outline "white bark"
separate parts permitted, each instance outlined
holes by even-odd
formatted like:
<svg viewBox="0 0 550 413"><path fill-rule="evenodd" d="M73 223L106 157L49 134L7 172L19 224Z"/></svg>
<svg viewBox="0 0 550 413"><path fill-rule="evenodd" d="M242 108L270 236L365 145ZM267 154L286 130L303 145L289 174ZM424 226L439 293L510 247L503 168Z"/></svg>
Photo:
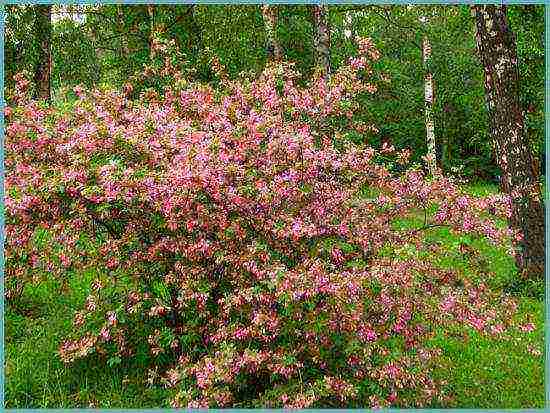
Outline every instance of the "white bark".
<svg viewBox="0 0 550 413"><path fill-rule="evenodd" d="M433 176L437 173L436 156L435 126L433 117L434 95L434 84L433 75L429 66L429 61L431 57L431 46L428 38L424 35L423 44L423 61L425 69L425 79L424 83L425 101L425 122L426 130L427 152L428 167L429 173Z"/></svg>
<svg viewBox="0 0 550 413"><path fill-rule="evenodd" d="M282 50L277 37L277 28L278 12L276 6L264 4L261 8L266 32L266 46L268 53L268 59L282 60Z"/></svg>
<svg viewBox="0 0 550 413"><path fill-rule="evenodd" d="M344 15L344 36L348 39L353 43L355 44L356 42L356 34L353 26L353 22L354 12L352 11L346 11Z"/></svg>

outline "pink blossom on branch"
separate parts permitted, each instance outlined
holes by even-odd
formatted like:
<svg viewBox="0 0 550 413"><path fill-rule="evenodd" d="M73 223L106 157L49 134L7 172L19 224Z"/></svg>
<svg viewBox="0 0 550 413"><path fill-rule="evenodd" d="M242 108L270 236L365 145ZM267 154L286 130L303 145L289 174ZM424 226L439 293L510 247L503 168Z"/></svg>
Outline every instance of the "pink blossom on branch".
<svg viewBox="0 0 550 413"><path fill-rule="evenodd" d="M173 357L173 364L161 374L166 385L178 389L172 406L206 407L250 404L270 407L349 406L363 403L375 407L394 405L425 406L438 399L442 383L434 381L429 373L438 366L439 354L425 347L435 327L450 328L458 325L492 335L504 333L512 323L513 304L479 285L464 282L462 275L439 267L435 261L420 257L420 253L440 254L439 246L425 246L424 233L438 226L498 243L509 242L513 235L494 220L510 213L508 200L499 196L476 199L465 194L448 178L429 180L416 168L397 176L376 161L380 152L406 165L410 154L387 144L380 150L346 140L346 132L353 129L357 95L376 92L376 86L360 79L360 74L370 74L369 62L380 57L370 40L361 40L359 56L328 79L317 78L306 87L299 86L291 65L270 66L256 79L235 81L224 78L219 89L193 83L167 89L163 96L148 90L137 100L128 100L130 92L77 90L79 97L72 112L60 113L41 109L24 97L25 82L20 78L20 104L6 110L6 286L8 299L16 297L25 283L32 282L43 268L62 279L68 268L78 271L93 270L100 279L75 317L75 332L58 350L66 363L99 351L132 358L136 339L149 346L153 366L161 357ZM399 228L397 221L423 212L436 205L436 215L417 228ZM46 229L51 237L38 248L35 229ZM381 391L371 395L360 382L371 379ZM398 346L399 357L389 360L391 346ZM380 252L389 247L402 253L385 256Z"/></svg>

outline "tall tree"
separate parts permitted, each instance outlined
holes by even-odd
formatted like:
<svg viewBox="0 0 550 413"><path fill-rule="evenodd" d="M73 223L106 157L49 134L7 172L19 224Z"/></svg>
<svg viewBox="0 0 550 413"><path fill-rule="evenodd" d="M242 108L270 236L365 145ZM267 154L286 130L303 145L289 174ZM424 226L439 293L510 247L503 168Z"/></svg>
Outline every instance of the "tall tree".
<svg viewBox="0 0 550 413"><path fill-rule="evenodd" d="M426 136L427 150L428 168L429 172L432 176L436 174L437 169L436 158L436 143L435 138L434 113L434 82L431 61L431 56L432 48L427 34L423 35L422 51L424 70L424 87L425 109L425 116Z"/></svg>
<svg viewBox="0 0 550 413"><path fill-rule="evenodd" d="M36 87L36 98L50 101L50 87L51 65L51 5L35 5L35 16L34 27L36 39L37 59L34 71L34 79Z"/></svg>
<svg viewBox="0 0 550 413"><path fill-rule="evenodd" d="M266 45L268 60L281 60L282 56L282 50L279 42L277 36L277 29L278 11L276 6L272 6L265 4L262 7L262 12L266 34Z"/></svg>
<svg viewBox="0 0 550 413"><path fill-rule="evenodd" d="M512 206L511 227L521 232L522 237L518 242L517 264L524 277L541 278L544 273L545 255L544 236L544 209L539 178L539 170L525 128L519 97L519 76L515 37L508 24L506 16L506 6L486 5L475 5L472 9L476 25L476 39L480 58L484 68L485 80L486 102L490 119L490 129L499 166L502 170L501 186L504 193L512 195Z"/></svg>
<svg viewBox="0 0 550 413"><path fill-rule="evenodd" d="M354 14L357 12L354 10L346 10L344 13L343 25L344 29L344 36L351 41L352 44L357 45L357 34L354 27Z"/></svg>
<svg viewBox="0 0 550 413"><path fill-rule="evenodd" d="M149 20L149 54L151 60L153 58L155 54L153 44L154 46L155 32L155 5L153 4L149 4L145 7L147 7L147 11Z"/></svg>
<svg viewBox="0 0 550 413"><path fill-rule="evenodd" d="M124 32L125 22L123 4L116 4L116 16L117 30L120 32ZM123 59L127 60L130 54L128 42L128 36L124 34L121 38L121 51Z"/></svg>
<svg viewBox="0 0 550 413"><path fill-rule="evenodd" d="M381 17L395 31L400 34L400 42L408 41L413 45L418 48L421 53L424 84L424 125L427 151L426 154L427 166L429 174L433 176L437 173L437 157L435 133L435 97L434 92L435 88L434 73L434 65L432 61L432 46L430 39L431 25L429 24L430 18L434 17L434 8L410 5L405 8L390 6L374 6L373 11ZM416 41L417 36L422 38L421 44Z"/></svg>
<svg viewBox="0 0 550 413"><path fill-rule="evenodd" d="M330 52L330 34L328 6L324 5L314 5L312 8L312 14L314 25L314 46L316 58L315 59L316 63L323 71L323 75L330 75L331 71Z"/></svg>

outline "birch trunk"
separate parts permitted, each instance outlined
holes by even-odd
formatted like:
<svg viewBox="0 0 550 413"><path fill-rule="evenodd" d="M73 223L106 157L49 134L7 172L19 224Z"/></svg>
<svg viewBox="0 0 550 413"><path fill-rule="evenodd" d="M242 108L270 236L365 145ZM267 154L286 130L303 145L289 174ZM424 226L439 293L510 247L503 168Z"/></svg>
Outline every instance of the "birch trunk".
<svg viewBox="0 0 550 413"><path fill-rule="evenodd" d="M511 227L521 233L522 237L517 243L516 263L523 277L542 279L544 275L545 259L544 206L542 198L539 171L525 128L519 98L519 76L515 37L507 22L505 6L487 5L475 5L472 9L476 25L476 38L479 56L484 68L485 82L486 102L490 118L490 131L494 145L496 159L502 171L501 187L503 192L512 196L512 214L510 220Z"/></svg>
<svg viewBox="0 0 550 413"><path fill-rule="evenodd" d="M35 5L35 31L38 57L34 72L34 80L36 87L36 98L50 101L51 94L50 90L51 64L51 5Z"/></svg>
<svg viewBox="0 0 550 413"><path fill-rule="evenodd" d="M118 29L120 33L124 33L125 29L124 12L122 4L117 4L117 17ZM127 35L123 35L121 38L121 51L125 62L126 62L130 54Z"/></svg>
<svg viewBox="0 0 550 413"><path fill-rule="evenodd" d="M314 25L314 39L315 59L316 63L322 70L324 75L330 75L331 71L330 56L330 33L328 19L328 6L324 5L315 5L312 9L312 14Z"/></svg>
<svg viewBox="0 0 550 413"><path fill-rule="evenodd" d="M154 44L155 32L155 26L154 17L155 5L153 4L148 4L147 7L147 11L149 19L150 28L149 37L149 55L151 61L155 56Z"/></svg>
<svg viewBox="0 0 550 413"><path fill-rule="evenodd" d="M351 11L346 11L344 15L344 36L351 41L352 44L356 45L357 43L356 35L353 24L353 12Z"/></svg>
<svg viewBox="0 0 550 413"><path fill-rule="evenodd" d="M431 53L431 46L427 36L424 36L423 43L423 61L425 72L424 86L425 98L425 124L426 130L427 152L428 168L430 175L435 176L437 172L436 156L435 129L433 116L434 98L434 83L433 76L430 65Z"/></svg>
<svg viewBox="0 0 550 413"><path fill-rule="evenodd" d="M262 6L262 12L266 34L266 45L268 60L282 60L282 50L278 41L277 34L277 29L278 11L276 6L271 6L266 4Z"/></svg>

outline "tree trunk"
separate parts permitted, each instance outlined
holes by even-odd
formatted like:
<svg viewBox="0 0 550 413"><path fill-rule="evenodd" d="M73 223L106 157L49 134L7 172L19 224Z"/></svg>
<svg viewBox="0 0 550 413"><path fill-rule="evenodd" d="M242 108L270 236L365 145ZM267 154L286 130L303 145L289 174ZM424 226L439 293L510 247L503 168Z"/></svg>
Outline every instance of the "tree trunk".
<svg viewBox="0 0 550 413"><path fill-rule="evenodd" d="M346 11L344 15L344 20L343 24L344 28L344 36L348 39L350 40L353 45L357 45L357 36L355 31L353 22L354 20L354 12L352 11Z"/></svg>
<svg viewBox="0 0 550 413"><path fill-rule="evenodd" d="M149 56L151 61L154 57L155 57L156 53L154 49L155 29L155 22L154 18L155 6L154 4L148 4L147 6L147 10L149 21Z"/></svg>
<svg viewBox="0 0 550 413"><path fill-rule="evenodd" d="M34 79L36 87L35 97L39 99L50 101L50 84L51 62L51 9L52 5L36 5L34 10L35 14L35 32L37 47L37 61L34 72Z"/></svg>
<svg viewBox="0 0 550 413"><path fill-rule="evenodd" d="M268 60L282 60L282 50L277 37L277 29L278 11L276 6L272 6L265 4L262 7L262 12L266 34L266 45Z"/></svg>
<svg viewBox="0 0 550 413"><path fill-rule="evenodd" d="M193 33L194 40L192 45L194 49L197 53L201 50L203 46L202 31L197 21L197 8L195 4L193 4L188 6L191 8L190 19L191 32Z"/></svg>
<svg viewBox="0 0 550 413"><path fill-rule="evenodd" d="M425 73L425 121L426 131L428 168L430 175L434 176L437 172L436 157L435 132L433 116L434 98L434 85L433 76L430 65L431 53L431 46L427 36L424 36L422 48L423 50L423 61Z"/></svg>
<svg viewBox="0 0 550 413"><path fill-rule="evenodd" d="M545 260L544 208L539 179L539 172L524 125L523 116L519 99L519 76L515 37L507 22L505 6L485 5L475 5L472 9L476 25L476 39L480 58L484 68L485 80L486 102L490 118L490 130L494 145L497 161L502 171L501 187L503 192L512 196L512 215L510 221L511 227L521 233L522 237L517 243L516 263L523 277L543 279Z"/></svg>
<svg viewBox="0 0 550 413"><path fill-rule="evenodd" d="M314 5L312 8L312 14L314 25L314 31L313 38L314 36L315 59L316 63L322 70L324 75L330 75L331 71L330 56L330 34L328 18L328 6L324 5Z"/></svg>
<svg viewBox="0 0 550 413"><path fill-rule="evenodd" d="M124 6L121 4L117 4L117 13L118 33L125 33L125 25ZM124 62L127 62L129 57L130 53L128 42L128 36L125 34L121 36L121 51Z"/></svg>

